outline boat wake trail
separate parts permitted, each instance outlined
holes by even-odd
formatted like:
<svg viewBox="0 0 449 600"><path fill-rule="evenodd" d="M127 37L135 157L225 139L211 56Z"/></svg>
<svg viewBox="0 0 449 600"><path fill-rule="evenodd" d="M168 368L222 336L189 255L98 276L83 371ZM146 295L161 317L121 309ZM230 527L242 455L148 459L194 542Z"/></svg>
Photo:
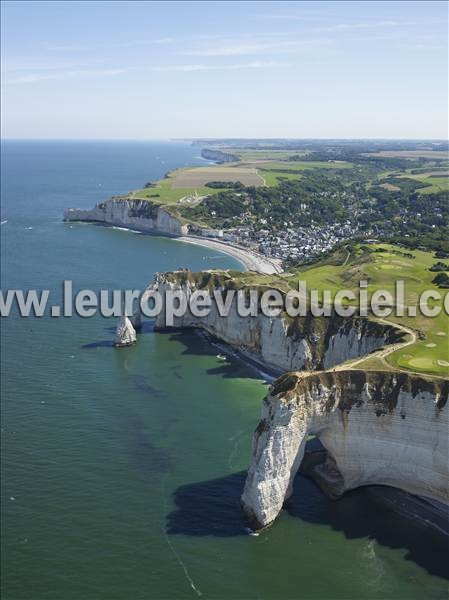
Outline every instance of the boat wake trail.
<svg viewBox="0 0 449 600"><path fill-rule="evenodd" d="M203 596L201 591L195 584L189 573L187 567L176 550L167 533L165 527L163 527L163 533L167 544L171 552L175 558L177 562L181 568L191 588L199 598ZM165 484L163 481L161 491L163 499L164 517L167 513L167 508L166 495Z"/></svg>

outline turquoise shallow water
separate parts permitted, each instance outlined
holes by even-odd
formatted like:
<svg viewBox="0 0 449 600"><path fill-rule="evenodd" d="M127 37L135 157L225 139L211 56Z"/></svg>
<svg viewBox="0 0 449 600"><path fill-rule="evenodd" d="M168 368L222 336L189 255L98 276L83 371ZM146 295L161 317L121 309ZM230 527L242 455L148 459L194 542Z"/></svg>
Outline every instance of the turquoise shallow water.
<svg viewBox="0 0 449 600"><path fill-rule="evenodd" d="M136 347L116 351L110 344L116 321L102 318L19 319L15 313L2 321L2 441L3 597L7 600L101 600L209 598L213 599L442 598L448 596L445 575L447 543L418 525L384 509L361 489L334 503L323 497L311 482L298 477L294 498L274 526L257 537L246 536L239 509L239 499L249 458L251 434L257 422L266 386L256 371L232 358L218 360L218 350L193 333L154 334L148 321ZM233 259L209 250L171 240L88 225L68 225L60 221L65 206L88 207L110 195L125 192L184 164L204 164L193 147L177 143L6 142L3 146L2 189L2 289L48 288L57 299L64 279L73 279L75 288L142 288L156 271L185 266L195 269L217 266L239 268Z"/></svg>

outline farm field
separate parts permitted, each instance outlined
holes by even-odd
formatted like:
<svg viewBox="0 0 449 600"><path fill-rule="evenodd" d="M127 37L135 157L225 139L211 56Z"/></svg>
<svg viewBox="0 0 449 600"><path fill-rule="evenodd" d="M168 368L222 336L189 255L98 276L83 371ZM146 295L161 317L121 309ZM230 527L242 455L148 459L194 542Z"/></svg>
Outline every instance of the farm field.
<svg viewBox="0 0 449 600"><path fill-rule="evenodd" d="M274 150L239 150L231 148L226 148L222 150L238 156L243 161L273 160L286 160L292 156L304 156L308 154L308 151L296 151Z"/></svg>
<svg viewBox="0 0 449 600"><path fill-rule="evenodd" d="M165 178L155 182L153 186L136 190L130 194L130 198L137 199L145 199L157 203L172 204L177 203L183 198L191 196L196 197L208 196L224 190L205 186L205 184L213 181L234 182L240 181L243 185L264 186L264 179L259 175L255 166L247 167L232 165L222 165L192 168L180 169L168 173Z"/></svg>
<svg viewBox="0 0 449 600"><path fill-rule="evenodd" d="M251 186L258 186L263 185L263 179L258 175L256 167L237 166L239 165L230 164L225 166L221 165L194 168L190 169L182 169L174 172L172 178L172 189L203 186L212 181L240 182L244 185Z"/></svg>
<svg viewBox="0 0 449 600"><path fill-rule="evenodd" d="M448 152L444 151L420 150L393 150L391 151L384 151L369 153L364 153L363 156L373 157L375 156L395 158L423 158L439 160L448 160L449 156Z"/></svg>
<svg viewBox="0 0 449 600"><path fill-rule="evenodd" d="M407 174L399 176L404 177L418 181L426 184L428 187L418 189L418 193L423 194L428 194L436 192L445 191L449 191L449 178L443 173L433 172L426 172L428 173L412 174Z"/></svg>
<svg viewBox="0 0 449 600"><path fill-rule="evenodd" d="M155 182L153 187L139 189L132 192L129 197L136 200L143 199L152 201L158 204L174 204L183 198L189 196L205 196L217 193L220 189L214 189L203 186L199 186L196 188L189 187L183 188L173 188L173 174L169 173L165 178Z"/></svg>
<svg viewBox="0 0 449 600"><path fill-rule="evenodd" d="M278 185L281 179L298 180L302 178L302 175L298 173L292 173L259 169L259 175L264 178L265 184L269 187L273 187Z"/></svg>
<svg viewBox="0 0 449 600"><path fill-rule="evenodd" d="M268 162L257 163L259 173L264 179L267 186L272 187L278 185L281 179L287 179L298 180L302 178L302 171L317 169L343 169L351 167L350 163L342 162L310 161L298 161Z"/></svg>
<svg viewBox="0 0 449 600"><path fill-rule="evenodd" d="M200 167L178 169L167 174L165 178L155 182L153 187L138 189L129 196L135 199L145 199L160 203L173 204L188 196L200 197L214 194L222 190L208 187L204 184L214 181L233 182L239 181L245 186L261 186L266 185L270 187L278 185L281 178L297 180L301 178L301 171L316 169L341 169L350 168L352 164L345 162L317 161L277 161L273 162L265 160L262 162L232 163L224 165L215 165Z"/></svg>
<svg viewBox="0 0 449 600"><path fill-rule="evenodd" d="M314 169L343 169L352 167L352 163L341 161L294 161L272 162L268 161L258 165L259 170L289 170L298 171Z"/></svg>

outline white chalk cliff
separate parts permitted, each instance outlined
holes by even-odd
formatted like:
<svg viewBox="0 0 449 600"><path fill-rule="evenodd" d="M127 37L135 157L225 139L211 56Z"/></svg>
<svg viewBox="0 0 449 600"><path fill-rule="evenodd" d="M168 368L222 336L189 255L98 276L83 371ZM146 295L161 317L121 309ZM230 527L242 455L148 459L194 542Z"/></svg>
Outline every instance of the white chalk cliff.
<svg viewBox="0 0 449 600"><path fill-rule="evenodd" d="M188 226L170 214L164 207L145 200L134 200L127 198L118 197L97 204L93 209L89 210L70 208L64 211L64 221L75 221L94 222L121 227L125 227L144 232L161 233L165 235L180 236L188 234Z"/></svg>
<svg viewBox="0 0 449 600"><path fill-rule="evenodd" d="M254 528L263 528L274 520L291 492L293 480L304 456L304 446L309 435L317 436L326 450L326 459L311 468L313 477L328 495L336 497L353 488L373 484L392 486L440 502L449 503L448 442L448 381L433 381L409 373L390 371L364 371L335 366L388 345L404 341L404 332L392 326L359 317L316 318L312 316L292 318L283 314L271 318L261 313L254 317L241 317L237 311L237 301L235 295L227 318L221 316L214 301L207 316L195 316L189 310L182 316L174 317L172 327L200 329L229 344L261 363L284 373L275 383L264 402L261 420L254 435L252 456L242 499L243 509ZM164 299L166 292L182 291L187 299L199 289L225 291L233 288L234 282L229 273L217 272L192 273L183 270L158 275L143 295L157 289ZM167 329L164 309L156 319L155 329ZM132 322L139 324L138 310Z"/></svg>
<svg viewBox="0 0 449 600"><path fill-rule="evenodd" d="M184 315L173 319L173 327L182 328L198 328L231 345L261 364L279 372L294 370L327 368L345 361L365 354L401 339L402 333L392 327L361 318L345 318L335 315L331 318L315 318L310 315L293 319L287 315L276 317L265 316L260 310L258 315L253 317L241 317L237 309L237 298L235 294L227 317L221 316L215 302L213 302L209 314L203 317L194 316L189 309ZM154 282L147 290L158 290L164 298L166 292L182 291L188 300L195 291L203 289L224 291L232 282L232 277L224 273L204 273L198 278L187 270L164 274L157 274ZM164 311L156 318L155 329L162 329L166 328Z"/></svg>
<svg viewBox="0 0 449 600"><path fill-rule="evenodd" d="M304 447L308 436L316 434L327 451L327 460L315 467L315 478L323 490L330 496L337 497L348 490L365 485L378 484L396 487L411 493L447 503L449 480L448 453L448 398L449 382L434 383L420 377L403 373L344 370L311 374L289 373L279 378L264 402L261 420L254 435L252 457L242 498L242 505L245 513L255 528L265 527L275 519L292 490L293 480L304 456Z"/></svg>
<svg viewBox="0 0 449 600"><path fill-rule="evenodd" d="M121 347L133 345L137 340L136 331L131 319L124 315L123 315L116 329L114 344L117 347Z"/></svg>

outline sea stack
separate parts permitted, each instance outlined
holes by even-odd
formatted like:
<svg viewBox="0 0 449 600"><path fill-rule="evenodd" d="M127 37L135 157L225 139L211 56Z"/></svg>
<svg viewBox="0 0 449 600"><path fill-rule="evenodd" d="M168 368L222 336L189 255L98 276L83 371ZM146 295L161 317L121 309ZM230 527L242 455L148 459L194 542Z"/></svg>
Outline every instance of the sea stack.
<svg viewBox="0 0 449 600"><path fill-rule="evenodd" d="M121 318L116 330L114 345L117 347L124 347L132 345L136 343L136 332L130 319L124 314Z"/></svg>

